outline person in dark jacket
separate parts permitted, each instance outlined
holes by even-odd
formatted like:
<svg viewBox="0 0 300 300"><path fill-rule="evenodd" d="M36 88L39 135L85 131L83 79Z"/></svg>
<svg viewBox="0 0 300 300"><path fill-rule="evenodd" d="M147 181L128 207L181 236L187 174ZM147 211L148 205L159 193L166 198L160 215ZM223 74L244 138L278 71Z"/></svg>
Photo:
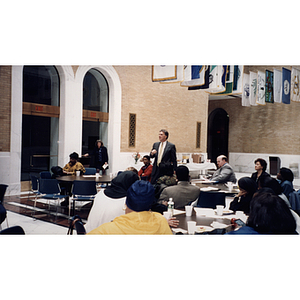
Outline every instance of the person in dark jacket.
<svg viewBox="0 0 300 300"><path fill-rule="evenodd" d="M279 197L271 192L264 192L262 189L261 192L256 193L251 201L250 210L249 216L247 221L246 226L242 227L238 230L229 232L228 234L297 234L296 229L296 222L290 210L284 201Z"/></svg>
<svg viewBox="0 0 300 300"><path fill-rule="evenodd" d="M279 172L277 175L277 179L279 182L282 188L282 193L285 194L288 199L289 199L289 195L294 191L293 182L294 176L293 172L289 169L284 167L282 168L280 168Z"/></svg>
<svg viewBox="0 0 300 300"><path fill-rule="evenodd" d="M240 191L239 193L230 204L230 210L237 211L242 211L247 214L249 213L250 209L250 205L253 195L257 190L257 186L256 182L252 179L248 177L244 177L239 179L238 184Z"/></svg>
<svg viewBox="0 0 300 300"><path fill-rule="evenodd" d="M86 157L90 155L91 156L90 167L95 167L97 171L97 173L101 170L102 170L102 174L105 174L106 167L108 164L108 157L107 148L106 148L101 140L97 140L95 144L95 147L91 153L86 153L84 156Z"/></svg>
<svg viewBox="0 0 300 300"><path fill-rule="evenodd" d="M254 173L252 173L251 178L252 179L257 183L259 189L261 186L261 180L263 180L263 178L268 177L271 175L266 172L267 164L267 162L263 159L259 158L257 159L256 159L254 163L255 163L255 168L256 172Z"/></svg>

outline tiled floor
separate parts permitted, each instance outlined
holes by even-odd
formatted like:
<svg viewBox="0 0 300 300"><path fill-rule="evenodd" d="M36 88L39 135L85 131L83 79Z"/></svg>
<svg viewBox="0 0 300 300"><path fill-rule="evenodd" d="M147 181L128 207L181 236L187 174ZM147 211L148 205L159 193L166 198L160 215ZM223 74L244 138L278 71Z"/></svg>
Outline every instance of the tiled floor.
<svg viewBox="0 0 300 300"><path fill-rule="evenodd" d="M24 230L26 234L67 234L69 223L69 213L68 208L58 205L56 210L55 201L50 200L50 211L47 209L49 208L47 200L43 199L38 199L36 206L34 208L34 195L30 194L27 192L22 194L19 196L4 196L4 205L7 210L7 214L8 226L6 219L1 225L2 229L3 229L17 225L21 226ZM75 214L78 214L82 218L84 223L85 223L90 210L91 203L76 203L75 209ZM82 207L84 204L84 210Z"/></svg>

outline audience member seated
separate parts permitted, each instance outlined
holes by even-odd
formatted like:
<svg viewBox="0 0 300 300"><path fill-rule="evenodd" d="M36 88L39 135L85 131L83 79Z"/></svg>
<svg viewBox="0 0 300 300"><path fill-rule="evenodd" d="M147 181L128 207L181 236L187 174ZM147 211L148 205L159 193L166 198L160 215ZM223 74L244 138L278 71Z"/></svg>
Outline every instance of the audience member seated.
<svg viewBox="0 0 300 300"><path fill-rule="evenodd" d="M239 179L238 184L240 191L238 194L230 204L230 210L237 211L242 211L247 214L249 213L250 209L250 205L253 195L257 190L257 186L256 182L252 179L248 177L244 177Z"/></svg>
<svg viewBox="0 0 300 300"><path fill-rule="evenodd" d="M131 185L127 192L125 214L115 218L112 222L105 223L87 234L173 234L166 219L160 213L149 211L149 210L154 200L154 194L155 192L153 186L147 181L137 181Z"/></svg>
<svg viewBox="0 0 300 300"><path fill-rule="evenodd" d="M282 193L282 188L279 182L274 178L270 177L266 177L261 180L261 188L269 188L277 195L285 201L289 208L290 207L291 207L288 199L285 194Z"/></svg>
<svg viewBox="0 0 300 300"><path fill-rule="evenodd" d="M200 188L196 186L190 184L189 179L190 181L189 174L189 169L185 166L179 166L176 170L176 174L178 182L177 185L166 187L162 192L160 196L159 201L167 201L171 198L173 198L174 208L184 208L185 206L198 199L200 192Z"/></svg>
<svg viewBox="0 0 300 300"><path fill-rule="evenodd" d="M63 169L63 173L70 175L75 175L76 173L76 171L81 171L81 174L84 174L86 171L82 164L79 162L78 161L79 157L77 153L75 152L74 152L69 155L70 159L70 161L65 165Z"/></svg>
<svg viewBox="0 0 300 300"><path fill-rule="evenodd" d="M255 163L255 168L256 172L251 174L253 175L251 177L257 184L259 189L260 185L260 181L265 177L269 177L271 175L266 172L267 164L267 162L263 159L259 158L257 159L256 159L254 163Z"/></svg>
<svg viewBox="0 0 300 300"><path fill-rule="evenodd" d="M221 155L217 157L217 161L218 169L219 170L215 171L210 180L212 181L216 181L218 183L222 183L231 182L236 183L236 177L234 172L232 168L228 163L227 161L228 161L227 157L225 155Z"/></svg>
<svg viewBox="0 0 300 300"><path fill-rule="evenodd" d="M277 178L282 188L283 195L284 193L289 200L289 196L294 190L293 184L294 176L293 172L289 169L284 167L280 169L278 175L277 173Z"/></svg>
<svg viewBox="0 0 300 300"><path fill-rule="evenodd" d="M247 221L246 226L242 227L235 231L228 232L227 234L296 234L296 222L290 210L284 201L279 197L271 193L261 192L261 191L255 194L251 203L249 216Z"/></svg>
<svg viewBox="0 0 300 300"><path fill-rule="evenodd" d="M151 164L150 157L149 155L144 155L143 158L144 166L139 170L138 174L141 178L141 180L146 180L150 182L151 182L151 175L153 167Z"/></svg>
<svg viewBox="0 0 300 300"><path fill-rule="evenodd" d="M154 184L155 192L155 198L158 199L159 199L160 195L164 188L165 188L168 186L176 185L177 183L176 175L174 173L173 167L172 165L164 164L160 164L159 171L160 169L160 176L157 180L155 186Z"/></svg>
<svg viewBox="0 0 300 300"><path fill-rule="evenodd" d="M124 214L124 208L126 197L127 191L132 184L139 179L138 175L131 171L123 171L113 179L110 186L105 189L100 190L96 196L85 226L86 232L88 232L98 227L104 223L112 221L116 217Z"/></svg>

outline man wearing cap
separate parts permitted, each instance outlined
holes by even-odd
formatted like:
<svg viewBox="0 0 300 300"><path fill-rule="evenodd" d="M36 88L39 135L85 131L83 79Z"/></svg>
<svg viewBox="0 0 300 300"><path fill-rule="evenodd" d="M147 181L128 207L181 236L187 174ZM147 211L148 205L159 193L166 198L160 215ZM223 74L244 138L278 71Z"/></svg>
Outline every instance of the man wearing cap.
<svg viewBox="0 0 300 300"><path fill-rule="evenodd" d="M176 174L178 182L177 185L170 186L165 188L162 192L160 196L159 201L167 201L171 198L173 198L174 208L183 208L185 206L198 199L200 192L200 188L196 186L190 184L189 179L189 170L186 166L182 166L177 167Z"/></svg>
<svg viewBox="0 0 300 300"><path fill-rule="evenodd" d="M155 200L154 196L155 192L153 186L147 181L137 181L131 185L127 192L125 214L115 218L112 222L102 224L102 225L87 234L172 234L171 230L167 221L162 215L156 212L148 211Z"/></svg>

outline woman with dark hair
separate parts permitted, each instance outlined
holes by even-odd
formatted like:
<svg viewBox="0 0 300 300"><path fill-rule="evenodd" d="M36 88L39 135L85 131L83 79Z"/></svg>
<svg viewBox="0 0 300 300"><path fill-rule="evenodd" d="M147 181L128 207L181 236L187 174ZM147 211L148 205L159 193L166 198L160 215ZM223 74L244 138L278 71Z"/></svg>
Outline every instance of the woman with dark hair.
<svg viewBox="0 0 300 300"><path fill-rule="evenodd" d="M245 213L249 213L250 207L250 203L252 199L253 195L256 191L257 190L257 186L256 182L252 179L248 177L243 177L238 180L238 184L240 191L238 194L233 200L230 205L230 210L237 211L242 211Z"/></svg>
<svg viewBox="0 0 300 300"><path fill-rule="evenodd" d="M255 163L255 168L256 172L254 173L252 173L251 178L252 179L256 182L258 186L260 186L260 182L263 178L271 176L266 172L267 164L267 162L263 159L259 158L257 159L256 159L254 163Z"/></svg>
<svg viewBox="0 0 300 300"><path fill-rule="evenodd" d="M289 196L294 190L293 185L292 181L293 182L294 177L293 172L289 169L284 167L280 169L278 175L277 173L277 178L282 188L283 195L284 193L289 200Z"/></svg>
<svg viewBox="0 0 300 300"><path fill-rule="evenodd" d="M247 222L246 226L242 227L236 231L229 232L228 234L297 234L296 229L296 222L290 210L284 201L279 197L270 192L258 192L253 198L250 208L250 213Z"/></svg>
<svg viewBox="0 0 300 300"><path fill-rule="evenodd" d="M91 153L86 153L84 156L86 157L90 155L91 157L90 163L90 167L95 167L98 173L101 169L102 170L102 174L104 174L108 164L108 159L107 148L106 148L101 140L97 140L95 144L95 147Z"/></svg>

